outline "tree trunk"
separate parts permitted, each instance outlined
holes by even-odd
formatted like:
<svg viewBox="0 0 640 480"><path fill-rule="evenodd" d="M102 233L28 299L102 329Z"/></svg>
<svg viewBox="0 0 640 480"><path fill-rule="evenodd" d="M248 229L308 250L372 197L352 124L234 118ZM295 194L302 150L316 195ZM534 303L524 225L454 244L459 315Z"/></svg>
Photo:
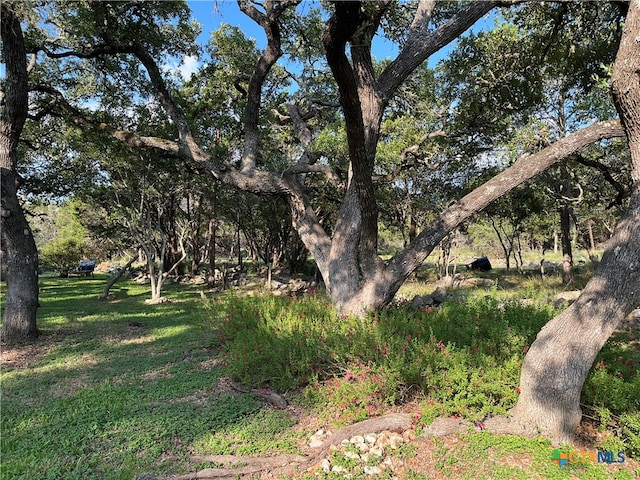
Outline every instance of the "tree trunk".
<svg viewBox="0 0 640 480"><path fill-rule="evenodd" d="M216 224L217 222L215 218L211 218L209 221L209 228L208 232L209 240L208 244L209 268L209 272L207 280L208 286L211 288L215 287L216 256ZM214 207L214 217L216 215Z"/></svg>
<svg viewBox="0 0 640 480"><path fill-rule="evenodd" d="M579 400L583 384L597 354L621 321L640 304L640 189L640 85L637 80L640 69L640 44L636 40L640 34L640 0L633 0L629 8L612 78L614 100L628 139L631 156L633 186L628 210L614 231L598 268L576 302L542 329L526 355L523 365L520 386L521 393L517 404L512 411L514 423L535 434L541 433L557 441L566 442L572 439L581 418Z"/></svg>
<svg viewBox="0 0 640 480"><path fill-rule="evenodd" d="M512 413L516 422L534 433L540 432L559 442L571 441L581 418L579 402L583 384L597 354L620 323L640 302L640 228L640 197L637 189L629 210L616 229L598 268L576 302L561 314L545 325L528 351L523 364L520 383L520 397Z"/></svg>
<svg viewBox="0 0 640 480"><path fill-rule="evenodd" d="M416 219L417 213L417 209L415 205L411 199L409 208L410 210L409 226L408 233L409 243L413 241L417 235L417 223Z"/></svg>
<svg viewBox="0 0 640 480"><path fill-rule="evenodd" d="M115 284L132 265L138 257L134 254L131 259L126 263L124 267L119 270L116 274L111 277L105 286L102 294L99 298L99 300L106 300L109 296L110 290Z"/></svg>
<svg viewBox="0 0 640 480"><path fill-rule="evenodd" d="M32 232L25 217L17 196L17 190L20 180L16 172L18 142L26 119L28 106L28 76L26 64L26 52L20 22L9 5L3 3L0 7L0 32L2 40L2 50L6 79L2 93L4 103L0 116L0 184L1 192L0 225L3 246L6 250L6 299L2 328L0 335L4 341L11 342L35 338L38 334L36 322L36 314L38 306L38 254Z"/></svg>
<svg viewBox="0 0 640 480"><path fill-rule="evenodd" d="M560 209L561 231L561 240L563 259L563 284L568 285L573 282L573 270L572 247L570 228L571 230L570 220L571 214L569 205L564 204Z"/></svg>
<svg viewBox="0 0 640 480"><path fill-rule="evenodd" d="M508 273L510 269L510 259L512 254L513 248L513 239L505 232L504 239L501 232L501 228L504 232L504 228L501 221L500 226L496 225L494 218L490 215L488 215L489 220L502 248L505 260L505 269ZM510 243L505 242L505 238Z"/></svg>
<svg viewBox="0 0 640 480"><path fill-rule="evenodd" d="M36 314L38 306L38 257L36 245L31 231L18 200L16 192L16 175L10 170L2 168L0 173L2 194L2 214L0 226L2 233L2 239L6 253L6 300L4 311L1 338L7 342L13 342L36 338L38 334L36 322ZM4 144L0 149L0 162L4 164Z"/></svg>

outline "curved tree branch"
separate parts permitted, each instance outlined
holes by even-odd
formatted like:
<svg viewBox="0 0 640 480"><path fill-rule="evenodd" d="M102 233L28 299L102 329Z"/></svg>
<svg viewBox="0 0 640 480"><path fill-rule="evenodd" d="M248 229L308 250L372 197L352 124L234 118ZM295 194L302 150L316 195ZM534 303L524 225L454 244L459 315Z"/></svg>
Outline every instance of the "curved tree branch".
<svg viewBox="0 0 640 480"><path fill-rule="evenodd" d="M621 205L624 198L628 195L628 191L614 178L609 168L604 164L595 160L590 160L581 155L577 155L574 160L586 166L593 168L601 172L606 181L616 190L617 194L615 198L608 204L606 208L609 209L616 205Z"/></svg>
<svg viewBox="0 0 640 480"><path fill-rule="evenodd" d="M552 165L565 159L589 145L600 140L624 136L625 132L619 121L607 121L596 123L563 138L533 155L526 154L520 157L514 164L443 211L431 225L420 233L410 245L387 262L385 280L401 284L407 276L420 265L436 245L452 230L493 201L514 188L544 171Z"/></svg>
<svg viewBox="0 0 640 480"><path fill-rule="evenodd" d="M387 104L400 86L412 72L430 56L454 40L484 15L501 3L497 1L474 1L464 8L453 18L431 33L427 32L428 20L427 14L432 7L426 2L421 2L414 19L408 39L404 47L394 61L390 63L378 79L378 91L383 105Z"/></svg>

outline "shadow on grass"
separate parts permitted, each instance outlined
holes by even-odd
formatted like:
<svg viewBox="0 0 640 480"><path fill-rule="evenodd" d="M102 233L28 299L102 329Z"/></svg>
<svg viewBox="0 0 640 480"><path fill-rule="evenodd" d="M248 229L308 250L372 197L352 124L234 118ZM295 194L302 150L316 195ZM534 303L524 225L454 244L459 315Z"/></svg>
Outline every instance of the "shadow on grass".
<svg viewBox="0 0 640 480"><path fill-rule="evenodd" d="M173 472L185 471L192 444L213 432L230 428L261 407L251 396L221 390L217 385L223 367L212 344L212 333L199 298L195 300L190 289L177 286L166 291L176 302L159 305L144 305L148 287L129 282L123 283L114 302L97 302L104 281L82 278L44 278L42 284L42 307L39 313L40 338L32 343L3 348L2 389L2 479L32 479L35 472L46 472L46 478L83 479L129 479L145 470Z"/></svg>

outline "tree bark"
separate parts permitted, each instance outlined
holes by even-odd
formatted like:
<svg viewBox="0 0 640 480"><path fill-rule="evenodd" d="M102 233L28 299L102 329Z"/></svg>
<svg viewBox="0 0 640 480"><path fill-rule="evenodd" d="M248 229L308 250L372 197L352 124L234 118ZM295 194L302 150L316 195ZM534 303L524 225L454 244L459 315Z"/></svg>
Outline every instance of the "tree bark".
<svg viewBox="0 0 640 480"><path fill-rule="evenodd" d="M574 278L573 271L573 261L571 235L571 215L570 206L565 203L560 208L561 240L563 259L562 265L563 273L563 284L568 285L572 283Z"/></svg>
<svg viewBox="0 0 640 480"><path fill-rule="evenodd" d="M385 108L399 87L429 56L456 38L476 21L496 6L499 2L471 2L449 21L432 31L426 28L434 5L431 0L422 0L401 52L376 79L371 57L371 40L380 22L380 16L389 3L369 4L363 9L360 2L335 2L335 14L328 23L323 38L327 59L337 83L346 124L350 165L346 192L331 238L322 226L305 192L303 174L324 166L310 165L312 154L301 156L306 159L281 172L268 172L255 163L258 156L256 140L262 84L271 67L281 55L278 16L295 2L264 2L264 13L256 11L249 2L241 2L243 10L264 28L269 44L256 65L250 84L244 121L245 142L239 166L222 165L199 145L190 130L187 118L172 98L153 59L137 45L128 47L146 68L160 102L178 129L178 141L142 136L116 129L92 120L64 102L58 102L73 123L100 131L136 148L147 146L198 163L218 180L241 190L266 196L283 196L288 200L294 227L314 258L333 302L342 312L360 314L388 303L409 275L418 268L443 238L463 222L508 191L593 142L625 134L618 122L601 122L582 129L535 154L521 158L514 165L446 209L401 252L385 263L377 254L377 209L372 178L381 119ZM296 128L301 144L306 147L309 139L305 129ZM347 58L347 43L352 56Z"/></svg>
<svg viewBox="0 0 640 480"><path fill-rule="evenodd" d="M636 40L640 35L640 0L633 0L630 5L612 77L612 89L615 103L628 139L631 156L633 185L628 210L614 231L597 270L575 303L543 328L530 348L524 360L520 383L521 395L512 413L514 423L534 434L541 433L559 442L571 441L581 418L579 399L584 382L596 356L609 337L628 314L640 304L640 70L640 44Z"/></svg>
<svg viewBox="0 0 640 480"><path fill-rule="evenodd" d="M26 61L26 52L20 22L9 3L0 5L0 32L2 40L2 54L6 69L6 79L0 102L2 109L0 116L0 184L1 192L0 225L3 246L6 250L7 283L5 308L0 336L4 341L11 342L36 338L38 334L36 322L36 314L38 306L38 253L32 233L17 196L17 190L21 180L17 173L17 152L18 142L26 120L28 107L28 75Z"/></svg>
<svg viewBox="0 0 640 480"><path fill-rule="evenodd" d="M99 296L99 300L106 300L109 298L110 290L115 284L132 265L138 257L135 253L130 260L109 279L103 290L103 293Z"/></svg>

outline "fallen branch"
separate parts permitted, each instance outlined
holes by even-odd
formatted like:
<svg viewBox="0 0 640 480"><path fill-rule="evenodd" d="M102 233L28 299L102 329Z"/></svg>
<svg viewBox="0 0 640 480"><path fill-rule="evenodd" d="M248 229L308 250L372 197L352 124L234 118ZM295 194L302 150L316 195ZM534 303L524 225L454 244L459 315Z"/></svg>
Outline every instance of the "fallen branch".
<svg viewBox="0 0 640 480"><path fill-rule="evenodd" d="M264 388L260 389L247 389L243 388L236 384L233 380L229 378L229 385L235 390L242 393L249 393L255 396L277 408L281 409L285 409L288 405L288 401L281 395L269 389Z"/></svg>

